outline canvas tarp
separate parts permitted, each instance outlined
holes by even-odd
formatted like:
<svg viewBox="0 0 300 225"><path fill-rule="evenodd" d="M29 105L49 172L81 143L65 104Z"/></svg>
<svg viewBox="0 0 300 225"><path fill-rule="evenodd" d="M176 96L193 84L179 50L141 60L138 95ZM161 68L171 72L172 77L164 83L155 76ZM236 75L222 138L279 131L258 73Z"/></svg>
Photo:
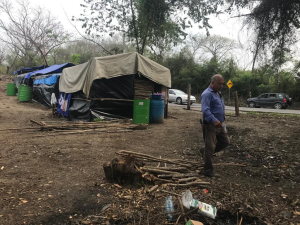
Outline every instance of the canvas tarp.
<svg viewBox="0 0 300 225"><path fill-rule="evenodd" d="M88 62L80 65L64 69L61 76L59 83L59 88L60 92L71 93L77 92L82 90L86 96L89 96L91 86L94 80L103 78L108 79L125 75L130 75L135 74L139 72L144 76L154 82L162 85L169 88L171 87L171 77L170 70L163 66L137 53L126 53L122 54L102 57L96 57L92 59Z"/></svg>

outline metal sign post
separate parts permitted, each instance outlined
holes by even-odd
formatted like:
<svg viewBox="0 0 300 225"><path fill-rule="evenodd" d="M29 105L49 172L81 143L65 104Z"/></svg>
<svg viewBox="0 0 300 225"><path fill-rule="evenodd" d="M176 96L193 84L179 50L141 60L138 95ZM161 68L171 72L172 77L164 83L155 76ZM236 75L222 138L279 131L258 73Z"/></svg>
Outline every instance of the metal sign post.
<svg viewBox="0 0 300 225"><path fill-rule="evenodd" d="M229 89L229 104L230 102L230 90L233 85L233 84L230 79L227 83L227 85Z"/></svg>

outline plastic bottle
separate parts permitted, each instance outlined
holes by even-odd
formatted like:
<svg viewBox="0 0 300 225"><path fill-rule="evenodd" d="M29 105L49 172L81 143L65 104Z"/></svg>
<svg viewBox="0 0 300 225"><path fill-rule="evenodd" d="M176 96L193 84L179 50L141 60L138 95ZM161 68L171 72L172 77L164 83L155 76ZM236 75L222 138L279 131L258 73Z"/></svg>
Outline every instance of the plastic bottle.
<svg viewBox="0 0 300 225"><path fill-rule="evenodd" d="M174 206L173 203L172 196L167 196L165 202L165 206L168 217L171 222L173 219Z"/></svg>

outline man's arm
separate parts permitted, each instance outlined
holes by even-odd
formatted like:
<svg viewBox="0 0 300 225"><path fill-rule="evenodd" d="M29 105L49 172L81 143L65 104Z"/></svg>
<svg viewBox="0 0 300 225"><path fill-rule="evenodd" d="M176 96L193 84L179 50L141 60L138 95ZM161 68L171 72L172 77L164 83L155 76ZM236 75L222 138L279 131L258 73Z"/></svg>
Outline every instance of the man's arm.
<svg viewBox="0 0 300 225"><path fill-rule="evenodd" d="M201 96L201 107L203 115L203 117L206 121L215 125L216 122L218 121L220 123L211 112L210 102L211 102L212 97L210 93L206 93Z"/></svg>

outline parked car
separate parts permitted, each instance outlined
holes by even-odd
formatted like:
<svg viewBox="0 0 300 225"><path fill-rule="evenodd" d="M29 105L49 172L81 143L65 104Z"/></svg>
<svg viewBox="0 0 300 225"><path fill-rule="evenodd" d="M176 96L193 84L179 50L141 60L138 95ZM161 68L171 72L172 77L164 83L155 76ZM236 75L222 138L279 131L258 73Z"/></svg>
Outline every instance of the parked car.
<svg viewBox="0 0 300 225"><path fill-rule="evenodd" d="M247 99L247 105L250 107L262 107L260 106L269 107L273 107L276 109L288 108L292 103L292 100L287 94L283 93L264 93L257 97Z"/></svg>
<svg viewBox="0 0 300 225"><path fill-rule="evenodd" d="M169 97L168 101L171 103L172 102L177 102L179 104L187 103L188 101L188 95L184 92L180 90L176 89L169 89ZM196 102L196 98L195 97L191 95L190 98L190 104L192 104Z"/></svg>

